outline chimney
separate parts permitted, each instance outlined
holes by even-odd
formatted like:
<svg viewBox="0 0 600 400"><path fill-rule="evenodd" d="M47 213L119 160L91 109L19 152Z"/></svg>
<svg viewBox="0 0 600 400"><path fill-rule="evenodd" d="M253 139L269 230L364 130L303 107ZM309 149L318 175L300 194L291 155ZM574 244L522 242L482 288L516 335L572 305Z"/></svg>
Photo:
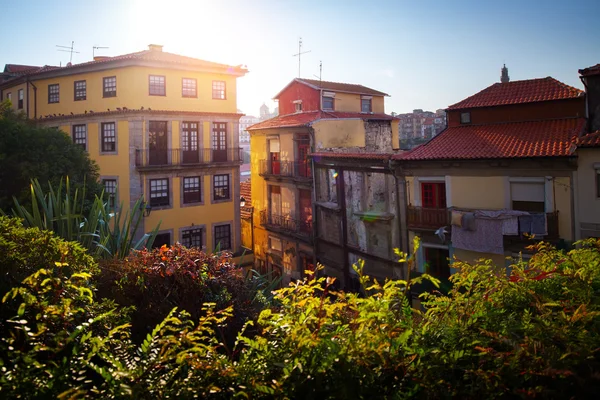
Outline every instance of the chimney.
<svg viewBox="0 0 600 400"><path fill-rule="evenodd" d="M150 51L153 51L162 52L163 46L164 45L150 44L149 43L148 47Z"/></svg>
<svg viewBox="0 0 600 400"><path fill-rule="evenodd" d="M94 61L103 61L110 58L111 57L105 56L94 56Z"/></svg>
<svg viewBox="0 0 600 400"><path fill-rule="evenodd" d="M501 80L500 78L501 83L508 83L510 80L510 78L508 74L508 69L505 64L501 70Z"/></svg>

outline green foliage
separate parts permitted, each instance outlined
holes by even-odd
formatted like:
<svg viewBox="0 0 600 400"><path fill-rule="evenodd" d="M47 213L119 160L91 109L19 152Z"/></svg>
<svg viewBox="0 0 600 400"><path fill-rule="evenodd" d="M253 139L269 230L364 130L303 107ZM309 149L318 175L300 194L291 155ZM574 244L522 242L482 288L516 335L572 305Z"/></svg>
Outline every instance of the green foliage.
<svg viewBox="0 0 600 400"><path fill-rule="evenodd" d="M30 192L31 197L30 206L22 206L15 197L15 206L12 210L13 215L22 219L26 226L52 231L58 236L69 241L78 241L91 254L98 258L113 258L122 259L130 254L131 250L138 250L147 246L151 246L158 231L160 224L150 234L144 234L139 240L134 241L143 217L142 213L135 211L141 209L143 202L140 198L134 205L132 210L125 211L122 202L119 213L109 209L108 204L102 200L102 196L96 196L90 206L86 208L86 200L85 189L82 193L78 189L72 190L68 176L65 183L61 180L55 188L50 182L47 194L37 180L32 180Z"/></svg>
<svg viewBox="0 0 600 400"><path fill-rule="evenodd" d="M99 174L97 165L81 147L75 144L69 136L57 129L36 127L33 122L27 120L20 114L16 114L5 107L0 107L0 183L0 209L7 210L12 206L14 196L21 204L29 205L30 198L29 183L32 179L38 179L41 183L49 182L56 187L64 176L70 175L72 186L80 190L84 188L87 195L86 204L91 203L96 195L100 195L102 188L98 181Z"/></svg>
<svg viewBox="0 0 600 400"><path fill-rule="evenodd" d="M426 281L438 286L439 281L427 276L405 281L376 282L363 274L363 262L355 266L363 291L358 294L334 291L334 278L309 278L277 291L259 317L234 330L244 319L239 310L256 311L256 289L269 287L257 277L247 279L230 264L227 256L212 256L178 246L134 253L122 262L103 263L100 277L90 259L71 259L42 264L4 296L2 309L12 309L0 342L0 397L75 398L337 398L593 398L600 388L600 239L584 241L568 253L544 244L538 245L533 259L514 263L508 276L487 262L475 265L455 261L450 292L421 295L425 311L411 308L411 290ZM5 231L22 231L14 242L3 232L4 248L19 252L33 237L13 220L0 219ZM237 332L235 343L226 340L227 332ZM96 295L115 298L121 307L111 300L98 301ZM28 268L27 253L23 254L20 268ZM397 252L400 259L410 263L411 257ZM136 312L122 305L136 305ZM50 246L65 245L59 239Z"/></svg>

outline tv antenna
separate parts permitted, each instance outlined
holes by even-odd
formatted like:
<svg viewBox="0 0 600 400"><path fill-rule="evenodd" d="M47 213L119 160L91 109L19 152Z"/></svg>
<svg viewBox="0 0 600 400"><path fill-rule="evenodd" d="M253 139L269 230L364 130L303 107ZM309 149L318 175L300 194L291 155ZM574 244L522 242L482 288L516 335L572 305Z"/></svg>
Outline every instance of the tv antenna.
<svg viewBox="0 0 600 400"><path fill-rule="evenodd" d="M93 46L93 59L95 56L95 50L100 49L107 49L110 47L97 46Z"/></svg>
<svg viewBox="0 0 600 400"><path fill-rule="evenodd" d="M302 52L302 39L300 36L298 44L299 48L298 53L293 55L295 58L297 55L298 59L298 78L300 78L301 72L301 55L304 54L311 52L310 50L308 51Z"/></svg>
<svg viewBox="0 0 600 400"><path fill-rule="evenodd" d="M319 76L312 74L317 78L319 78L319 81L322 81L322 61L320 61L319 68Z"/></svg>
<svg viewBox="0 0 600 400"><path fill-rule="evenodd" d="M55 45L60 49L56 49L59 51L68 52L70 53L70 59L69 63L73 62L72 61L72 57L73 53L79 53L79 51L74 50L74 41L72 41L71 47L67 46Z"/></svg>

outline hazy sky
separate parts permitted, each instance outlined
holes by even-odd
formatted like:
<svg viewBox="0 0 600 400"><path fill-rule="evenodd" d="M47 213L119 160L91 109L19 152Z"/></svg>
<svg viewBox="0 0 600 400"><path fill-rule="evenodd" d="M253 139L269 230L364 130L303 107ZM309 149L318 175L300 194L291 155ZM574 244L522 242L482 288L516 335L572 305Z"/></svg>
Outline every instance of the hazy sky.
<svg viewBox="0 0 600 400"><path fill-rule="evenodd" d="M298 74L298 59L291 56L298 51L298 38L303 37L304 49L312 51L302 57L302 77L313 78L319 74L319 60L323 63L322 79L326 80L359 83L387 93L386 112L408 112L415 108L433 110L446 107L498 81L502 64L506 63L512 80L551 76L570 85L582 88L577 70L600 62L600 0L438 1L357 1L193 0L13 1L1 0L0 23L4 33L0 51L0 63L44 64L57 65L68 61L70 54L56 51L56 45L68 45L75 40L74 64L92 60L92 46L106 46L110 49L97 51L97 55L117 55L146 49L149 43L163 44L166 51L223 63L247 65L251 73L238 80L238 108L248 114L256 114L263 101L273 108L272 97Z"/></svg>

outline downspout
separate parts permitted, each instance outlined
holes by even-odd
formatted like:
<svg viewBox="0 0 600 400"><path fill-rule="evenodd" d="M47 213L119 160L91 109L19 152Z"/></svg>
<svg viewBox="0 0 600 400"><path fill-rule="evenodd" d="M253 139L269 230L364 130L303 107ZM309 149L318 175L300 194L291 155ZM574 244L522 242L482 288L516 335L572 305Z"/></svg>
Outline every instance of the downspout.
<svg viewBox="0 0 600 400"><path fill-rule="evenodd" d="M28 80L28 83L31 83L31 84L34 89L34 119L37 119L37 88L33 82L32 81L30 82ZM28 102L29 104L29 99Z"/></svg>
<svg viewBox="0 0 600 400"><path fill-rule="evenodd" d="M311 186L311 192L313 220L312 228L313 246L313 264L316 272L317 262L317 257L318 241L317 237L318 229L317 231L318 219L316 205L316 181L315 168L314 157L310 156L311 173L313 182ZM309 144L310 152L313 153L315 152L315 141L314 130L312 126L308 126L309 138ZM301 270L302 276L304 275L304 271ZM317 277L315 274L315 278Z"/></svg>
<svg viewBox="0 0 600 400"><path fill-rule="evenodd" d="M26 84L27 99L26 114L28 120L30 115L29 108L29 77L27 77Z"/></svg>
<svg viewBox="0 0 600 400"><path fill-rule="evenodd" d="M585 114L587 131L590 132L592 127L591 121L589 117L589 106L587 94L588 92L588 86L585 77L581 76L580 79L582 82L584 86L585 90Z"/></svg>

